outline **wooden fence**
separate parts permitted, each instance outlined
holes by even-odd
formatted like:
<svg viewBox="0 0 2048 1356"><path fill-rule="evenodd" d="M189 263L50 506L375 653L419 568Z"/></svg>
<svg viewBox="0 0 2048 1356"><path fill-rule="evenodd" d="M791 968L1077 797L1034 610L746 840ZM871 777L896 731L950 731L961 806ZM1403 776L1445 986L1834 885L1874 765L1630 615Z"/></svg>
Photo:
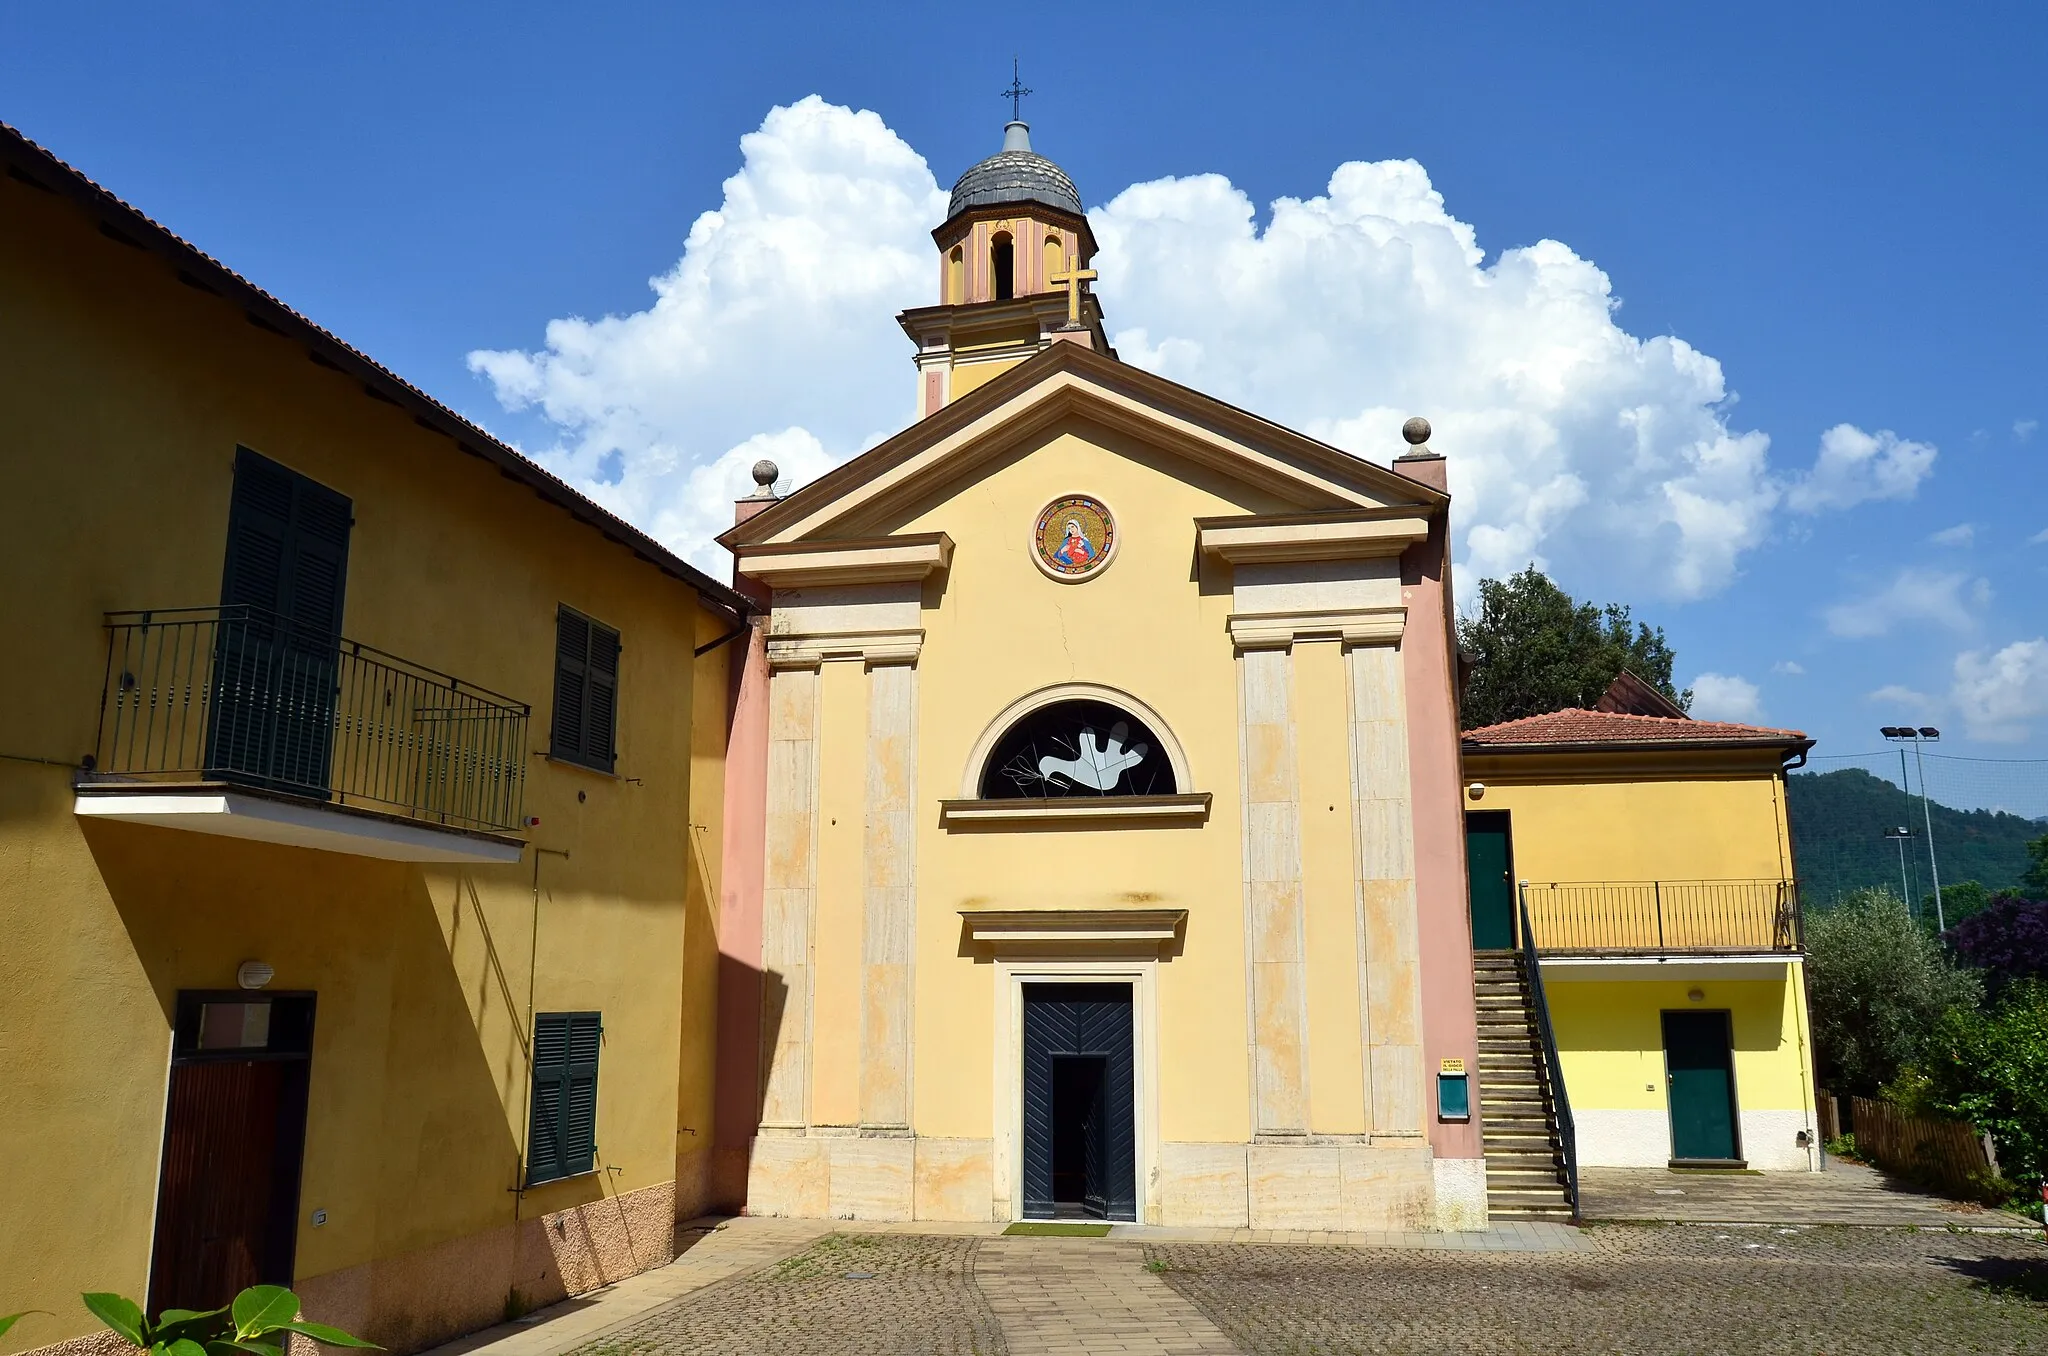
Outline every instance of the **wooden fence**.
<svg viewBox="0 0 2048 1356"><path fill-rule="evenodd" d="M1848 1102L1848 1130L1855 1138L1857 1155L1883 1169L1960 1198L1975 1199L1983 1195L1987 1180L1999 1175L1993 1140L1968 1123L1908 1117L1885 1101L1860 1097L1840 1098L1822 1092L1819 1101L1819 1128L1826 1139L1842 1133L1842 1102Z"/></svg>

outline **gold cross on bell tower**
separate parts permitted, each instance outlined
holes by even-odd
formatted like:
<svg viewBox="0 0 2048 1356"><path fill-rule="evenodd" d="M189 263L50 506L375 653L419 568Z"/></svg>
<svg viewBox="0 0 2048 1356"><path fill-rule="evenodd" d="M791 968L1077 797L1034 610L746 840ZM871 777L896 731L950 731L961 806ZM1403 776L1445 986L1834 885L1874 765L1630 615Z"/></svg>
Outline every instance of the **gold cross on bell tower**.
<svg viewBox="0 0 2048 1356"><path fill-rule="evenodd" d="M1052 274L1047 280L1051 283L1064 286L1068 294L1069 312L1068 328L1081 328L1081 283L1097 279L1098 275L1095 270L1079 268L1076 255L1069 254L1066 271Z"/></svg>

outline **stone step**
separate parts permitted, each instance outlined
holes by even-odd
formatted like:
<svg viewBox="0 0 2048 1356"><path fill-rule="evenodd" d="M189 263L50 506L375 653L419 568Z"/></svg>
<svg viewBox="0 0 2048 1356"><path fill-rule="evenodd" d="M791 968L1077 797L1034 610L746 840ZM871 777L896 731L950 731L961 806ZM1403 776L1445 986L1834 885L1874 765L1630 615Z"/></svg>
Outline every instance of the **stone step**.
<svg viewBox="0 0 2048 1356"><path fill-rule="evenodd" d="M1554 1178L1563 1168L1562 1153L1548 1147L1525 1149L1500 1149L1488 1144L1484 1154L1490 1174L1499 1173L1533 1174Z"/></svg>

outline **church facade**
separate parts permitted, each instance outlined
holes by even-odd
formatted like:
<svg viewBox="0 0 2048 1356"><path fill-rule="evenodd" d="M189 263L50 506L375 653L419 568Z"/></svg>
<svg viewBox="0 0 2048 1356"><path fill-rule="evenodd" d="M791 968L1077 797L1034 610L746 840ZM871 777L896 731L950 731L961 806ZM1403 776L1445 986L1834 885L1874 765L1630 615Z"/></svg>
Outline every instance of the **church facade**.
<svg viewBox="0 0 2048 1356"><path fill-rule="evenodd" d="M1002 151L967 172L935 237L940 302L899 317L916 348L918 422L785 499L772 495L773 467L727 536L739 588L764 609L739 668L726 770L716 1191L752 1213L875 1219L992 1220L1086 1216L1173 1225L1316 1229L1485 1228L1487 1185L1469 1073L1478 1058L1461 805L1444 466L1417 420L1379 465L1117 361L1088 283L1094 242L1072 183L1011 124Z"/></svg>

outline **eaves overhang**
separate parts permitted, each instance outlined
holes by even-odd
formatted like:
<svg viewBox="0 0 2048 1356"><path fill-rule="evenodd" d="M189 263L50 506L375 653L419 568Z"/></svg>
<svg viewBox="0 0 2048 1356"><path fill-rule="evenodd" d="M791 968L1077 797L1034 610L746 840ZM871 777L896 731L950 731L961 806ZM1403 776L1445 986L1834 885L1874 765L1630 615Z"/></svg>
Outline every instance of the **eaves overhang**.
<svg viewBox="0 0 2048 1356"><path fill-rule="evenodd" d="M172 266L181 282L236 304L255 327L305 345L312 363L358 381L365 396L405 410L421 428L450 439L462 452L494 464L503 476L528 485L536 494L663 573L691 587L707 603L742 617L760 610L744 596L706 574L638 528L609 512L501 441L105 189L11 126L0 122L0 156L10 177L33 188L63 196L97 220L100 233L123 245L157 255Z"/></svg>

